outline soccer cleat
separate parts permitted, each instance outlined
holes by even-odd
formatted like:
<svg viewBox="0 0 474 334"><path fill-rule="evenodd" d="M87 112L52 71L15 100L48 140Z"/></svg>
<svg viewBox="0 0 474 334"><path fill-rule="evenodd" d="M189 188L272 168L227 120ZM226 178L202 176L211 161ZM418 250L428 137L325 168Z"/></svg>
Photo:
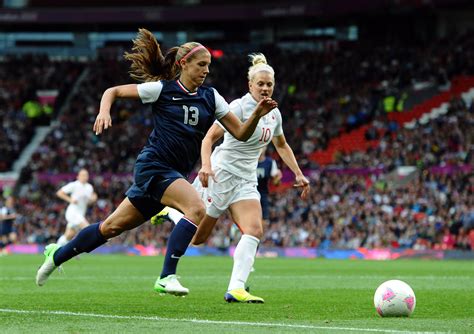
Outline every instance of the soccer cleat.
<svg viewBox="0 0 474 334"><path fill-rule="evenodd" d="M155 291L161 294L165 294L165 293L174 295L179 296L184 296L189 293L189 289L182 286L178 280L178 276L173 274L163 278L158 278L155 283L154 288Z"/></svg>
<svg viewBox="0 0 474 334"><path fill-rule="evenodd" d="M47 246L44 251L45 259L44 263L40 267L37 272L36 279L36 284L39 286L43 286L53 271L57 268L60 269L54 263L53 257L55 253L60 247L59 245L53 243Z"/></svg>
<svg viewBox="0 0 474 334"><path fill-rule="evenodd" d="M250 303L264 303L264 301L262 298L255 296L252 295L243 288L238 288L240 289L234 289L227 292L224 297L225 301L231 303L231 302Z"/></svg>
<svg viewBox="0 0 474 334"><path fill-rule="evenodd" d="M150 219L151 224L154 225L159 225L164 223L165 221L170 220L169 213L169 209L170 208L166 207Z"/></svg>

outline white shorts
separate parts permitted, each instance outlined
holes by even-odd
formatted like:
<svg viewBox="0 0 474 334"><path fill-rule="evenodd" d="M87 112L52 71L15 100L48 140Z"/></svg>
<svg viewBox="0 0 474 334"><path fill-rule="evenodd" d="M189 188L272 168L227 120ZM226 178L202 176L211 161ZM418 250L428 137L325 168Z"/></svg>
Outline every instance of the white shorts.
<svg viewBox="0 0 474 334"><path fill-rule="evenodd" d="M253 182L239 177L222 169L218 169L215 173L216 182L210 178L208 184L208 188L203 188L198 176L193 182L193 186L199 193L206 206L206 213L212 217L217 218L230 207L231 204L244 200L254 199L260 202L260 195L257 189L257 181Z"/></svg>
<svg viewBox="0 0 474 334"><path fill-rule="evenodd" d="M72 211L67 211L66 209L65 219L66 217L67 224L67 228L75 229L79 228L81 223L82 223L86 220L84 216L79 213Z"/></svg>

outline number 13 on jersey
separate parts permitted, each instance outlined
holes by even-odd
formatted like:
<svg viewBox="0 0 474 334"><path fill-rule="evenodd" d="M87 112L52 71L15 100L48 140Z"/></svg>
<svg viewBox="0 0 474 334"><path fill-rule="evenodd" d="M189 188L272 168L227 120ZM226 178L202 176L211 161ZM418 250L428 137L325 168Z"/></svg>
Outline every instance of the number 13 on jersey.
<svg viewBox="0 0 474 334"><path fill-rule="evenodd" d="M189 106L183 105L184 115L184 124L188 124L194 126L198 124L199 118L199 110L197 107L193 106L187 107Z"/></svg>

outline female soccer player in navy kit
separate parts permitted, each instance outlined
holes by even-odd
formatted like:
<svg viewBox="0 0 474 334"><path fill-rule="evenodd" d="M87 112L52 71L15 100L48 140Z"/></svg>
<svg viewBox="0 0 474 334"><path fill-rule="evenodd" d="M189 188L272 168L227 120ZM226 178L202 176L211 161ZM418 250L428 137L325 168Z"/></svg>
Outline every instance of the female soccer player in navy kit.
<svg viewBox="0 0 474 334"><path fill-rule="evenodd" d="M178 260L185 252L200 222L205 214L205 207L198 193L186 179L200 155L201 142L215 119L219 119L228 131L239 140L245 141L253 134L260 118L276 107L276 102L269 98L263 99L256 107L250 118L244 124L231 112L229 106L215 89L201 86L209 72L211 57L207 49L199 43L191 42L170 49L164 57L154 36L148 30L140 29L138 36L134 41L133 53L126 53L124 57L132 62L130 74L133 78L145 83L117 86L107 89L102 96L99 113L93 127L96 134L100 134L112 125L110 110L115 99L122 98L141 99L142 103L151 103L153 115L154 128L136 161L134 173L134 183L127 192L126 197L113 213L103 222L90 225L81 231L76 237L63 247L52 244L46 247L44 263L37 272L36 281L37 285L42 286L54 270L64 262L83 252L90 252L103 244L109 239L141 225L166 206L174 207L184 213L184 217L177 224L170 235L162 273L155 284L155 291L185 296L190 291L180 284L175 274Z"/></svg>

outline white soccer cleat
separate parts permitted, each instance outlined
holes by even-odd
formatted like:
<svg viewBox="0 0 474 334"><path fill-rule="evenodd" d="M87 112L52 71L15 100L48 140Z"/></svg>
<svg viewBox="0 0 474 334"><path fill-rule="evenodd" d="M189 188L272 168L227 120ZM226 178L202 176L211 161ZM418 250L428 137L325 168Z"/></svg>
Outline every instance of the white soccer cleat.
<svg viewBox="0 0 474 334"><path fill-rule="evenodd" d="M163 294L164 293L170 294L178 296L184 296L188 294L189 293L189 289L182 286L178 280L178 276L173 274L163 278L158 278L155 283L154 288L155 291Z"/></svg>
<svg viewBox="0 0 474 334"><path fill-rule="evenodd" d="M47 246L46 247L44 253L45 257L45 261L44 262L38 270L37 272L36 279L36 283L39 287L44 285L51 274L56 268L58 268L54 263L53 257L55 252L60 248L57 244L51 244Z"/></svg>

